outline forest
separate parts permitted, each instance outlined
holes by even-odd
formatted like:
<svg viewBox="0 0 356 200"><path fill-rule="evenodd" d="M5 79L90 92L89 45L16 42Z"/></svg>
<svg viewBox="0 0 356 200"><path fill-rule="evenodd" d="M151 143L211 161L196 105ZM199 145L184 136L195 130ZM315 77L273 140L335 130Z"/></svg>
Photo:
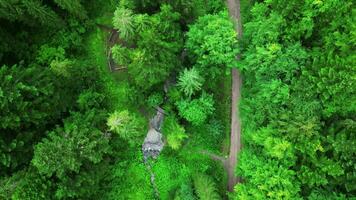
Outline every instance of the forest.
<svg viewBox="0 0 356 200"><path fill-rule="evenodd" d="M356 200L356 8L353 0L105 0L0 0L0 200L226 200Z"/></svg>

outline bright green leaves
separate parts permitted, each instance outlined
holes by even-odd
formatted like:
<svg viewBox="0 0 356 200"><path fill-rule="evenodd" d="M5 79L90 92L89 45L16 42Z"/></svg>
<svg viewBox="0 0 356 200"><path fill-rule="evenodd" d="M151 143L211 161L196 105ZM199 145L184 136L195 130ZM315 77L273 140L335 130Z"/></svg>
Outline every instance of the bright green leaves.
<svg viewBox="0 0 356 200"><path fill-rule="evenodd" d="M182 141L187 138L188 138L188 135L186 135L183 127L176 127L176 128L175 132L172 133L167 135L167 140L168 144L171 148L175 150L179 149L182 145Z"/></svg>
<svg viewBox="0 0 356 200"><path fill-rule="evenodd" d="M142 140L145 133L144 130L145 129L144 120L131 113L130 114L128 110L125 110L120 112L116 111L110 115L107 121L107 125L109 128L109 130L114 132L120 136L122 138L128 141L130 145L139 145Z"/></svg>
<svg viewBox="0 0 356 200"><path fill-rule="evenodd" d="M137 157L130 157L130 160L126 159L125 160L121 160L112 167L113 169L112 171L113 175L112 179L109 185L112 188L105 195L102 199L112 200L125 199L137 199L137 200L141 199L154 200L151 183L150 182L150 175L147 171L146 167L142 161L142 157L135 156ZM125 153L130 154L129 151Z"/></svg>
<svg viewBox="0 0 356 200"><path fill-rule="evenodd" d="M105 106L104 103L105 96L103 94L96 92L90 91L92 90L88 90L86 91L85 91L79 95L77 102L79 109L83 111L90 110L95 108L99 109L104 107Z"/></svg>
<svg viewBox="0 0 356 200"><path fill-rule="evenodd" d="M151 107L154 107L159 106L164 102L164 98L162 94L160 93L154 93L150 95L147 100L147 105Z"/></svg>
<svg viewBox="0 0 356 200"><path fill-rule="evenodd" d="M351 2L333 1L290 1L270 0L252 5L250 19L244 23L244 35L242 43L242 61L244 80L244 90L241 106L241 114L245 128L244 135L245 148L239 163L242 175L248 180L236 188L238 199L296 199L300 198L321 199L342 199L341 192L351 197L354 191L355 175L351 175L354 170L354 159L350 157L354 138L351 130L342 123L348 121L355 111L354 76L355 59L349 47L354 46L355 41L353 35L351 22L354 14L351 8ZM279 175L280 171L289 171L293 174ZM288 186L295 184L295 188Z"/></svg>
<svg viewBox="0 0 356 200"><path fill-rule="evenodd" d="M111 49L113 58L116 64L118 64L120 66L124 66L124 67L128 65L129 63L130 57L129 52L130 54L130 50L127 48L120 45L116 45Z"/></svg>
<svg viewBox="0 0 356 200"><path fill-rule="evenodd" d="M355 78L353 74L355 74L355 56L350 54L350 56L342 55L332 55L331 53L338 50L333 48L329 50L331 55L327 55L323 54L323 50L315 48L312 53L313 57L312 67L302 70L302 80L297 84L304 86L308 84L310 86L306 86L310 90L304 90L307 95L313 95L309 93L314 90L319 97L324 108L322 113L328 116L335 114L347 115L348 113L352 113L356 111L356 107L353 102L355 102Z"/></svg>
<svg viewBox="0 0 356 200"><path fill-rule="evenodd" d="M200 98L191 100L182 100L176 103L177 106L179 111L179 115L184 118L188 121L192 123L194 125L200 125L204 123L207 120L208 116L212 114L215 109L214 106L214 102L212 96L205 93L203 93Z"/></svg>
<svg viewBox="0 0 356 200"><path fill-rule="evenodd" d="M305 66L307 55L306 51L303 49L299 43L284 47L277 43L270 44L254 47L257 49L248 49L246 53L246 58L243 62L244 68L248 71L254 72L257 80L262 81L269 79L278 77L283 81L291 81L296 72Z"/></svg>
<svg viewBox="0 0 356 200"><path fill-rule="evenodd" d="M202 125L214 111L214 104L212 96L205 94L205 89L216 87L217 82L221 79L220 75L228 69L227 67L232 67L236 65L237 43L236 33L234 30L233 25L230 21L226 12L221 12L218 14L201 16L193 25L189 26L189 30L187 33L187 40L185 45L187 48L188 56L193 63L193 67L189 69L185 69L179 76L177 85L179 90L185 95L185 99L179 100L175 103L179 111L179 115L194 125ZM199 97L199 93L202 95Z"/></svg>
<svg viewBox="0 0 356 200"><path fill-rule="evenodd" d="M56 48L54 47L50 47L49 45L45 44L46 45L42 45L38 51L38 55L37 55L36 59L39 64L46 64L50 63L54 60L64 60L65 58L65 50L61 47Z"/></svg>
<svg viewBox="0 0 356 200"><path fill-rule="evenodd" d="M239 174L243 175L249 181L245 183L237 185L235 190L237 195L237 199L249 200L256 199L276 199L280 200L289 199L301 199L298 194L300 190L300 185L295 176L295 172L287 168L294 165L287 165L283 164L283 160L279 161L269 159L250 151L251 150L245 150L240 156Z"/></svg>
<svg viewBox="0 0 356 200"><path fill-rule="evenodd" d="M177 85L184 94L190 98L196 91L200 91L204 80L200 75L198 71L194 68L190 68L192 69L184 69L184 70L180 75L178 79L178 83Z"/></svg>
<svg viewBox="0 0 356 200"><path fill-rule="evenodd" d="M193 191L192 184L190 180L187 180L187 182L182 183L178 190L176 192L174 200L195 200L194 194Z"/></svg>
<svg viewBox="0 0 356 200"><path fill-rule="evenodd" d="M263 146L263 152L267 155L265 156L270 156L277 159L287 161L291 161L293 164L295 160L294 150L292 144L288 141L287 140L276 137L276 134L272 132L276 131L269 127L265 128L263 128L258 131L255 133L250 133L252 138L251 138L254 143Z"/></svg>
<svg viewBox="0 0 356 200"><path fill-rule="evenodd" d="M167 137L167 140L168 144L172 149L177 150L182 146L182 141L183 143L184 139L188 138L188 136L185 132L185 131L184 127L178 124L177 119L173 116L169 116L165 118L164 121L162 129L163 135L164 133Z"/></svg>
<svg viewBox="0 0 356 200"><path fill-rule="evenodd" d="M191 26L187 34L188 38L186 45L188 51L192 53L192 57L196 60L196 67L202 72L204 76L214 78L218 77L222 73L226 67L232 67L236 66L235 60L237 53L237 42L236 33L234 30L232 22L229 19L226 12L222 12L215 15L206 15L199 18L195 24Z"/></svg>
<svg viewBox="0 0 356 200"><path fill-rule="evenodd" d="M52 183L44 177L40 175L31 167L30 170L24 171L19 171L15 173L10 177L2 179L0 182L0 199L23 200L30 200L34 199L39 200L45 200L50 199Z"/></svg>
<svg viewBox="0 0 356 200"><path fill-rule="evenodd" d="M202 174L197 174L193 179L195 191L197 195L200 200L217 200L221 199L217 191L216 185L213 179L210 177L206 175Z"/></svg>
<svg viewBox="0 0 356 200"><path fill-rule="evenodd" d="M115 12L114 13L113 24L115 29L119 30L121 38L128 39L133 35L134 32L133 17L134 19L133 14L131 10L124 8L117 8Z"/></svg>
<svg viewBox="0 0 356 200"><path fill-rule="evenodd" d="M180 66L179 53L183 47L182 40L182 35L178 21L180 17L179 13L173 11L169 5L162 5L159 12L152 15L142 14L133 14L132 11L125 8L119 8L116 10L114 19L113 19L115 28L119 30L120 36L125 39L125 43L136 47L134 48L129 48L125 45L117 46L112 49L115 61L120 65L127 66L133 84L144 90L147 90L154 86L163 82L174 68Z"/></svg>
<svg viewBox="0 0 356 200"><path fill-rule="evenodd" d="M67 69L73 65L73 62L67 59L66 59L61 61L55 60L53 60L50 65L51 70L57 75L67 77L71 76L70 75Z"/></svg>
<svg viewBox="0 0 356 200"><path fill-rule="evenodd" d="M167 156L161 155L157 160L152 169L155 175L155 182L159 191L161 199L173 199L174 191L176 189L183 183L188 180L191 173L191 169L174 156Z"/></svg>

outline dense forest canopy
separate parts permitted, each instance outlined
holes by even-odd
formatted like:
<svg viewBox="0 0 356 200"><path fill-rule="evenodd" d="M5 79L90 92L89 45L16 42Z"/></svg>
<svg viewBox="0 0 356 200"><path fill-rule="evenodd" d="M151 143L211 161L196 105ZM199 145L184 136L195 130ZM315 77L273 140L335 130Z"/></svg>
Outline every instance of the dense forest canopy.
<svg viewBox="0 0 356 200"><path fill-rule="evenodd" d="M0 199L9 200L71 199L136 200L156 199L191 200L234 199L238 200L273 199L341 200L356 199L356 55L356 13L354 2L349 0L228 0L156 0L0 0ZM157 158L143 159L142 145L148 132L152 129L152 120L158 109L164 112L162 126L156 131L162 133L164 147ZM242 145L233 174L228 173L231 146L236 144L231 139L232 108L238 108L238 119L242 125L241 131ZM243 82L238 84L242 92L237 105L233 104L234 93L232 69L238 70ZM239 179L233 190L227 190L227 184L232 177ZM242 7L232 9L232 1Z"/></svg>

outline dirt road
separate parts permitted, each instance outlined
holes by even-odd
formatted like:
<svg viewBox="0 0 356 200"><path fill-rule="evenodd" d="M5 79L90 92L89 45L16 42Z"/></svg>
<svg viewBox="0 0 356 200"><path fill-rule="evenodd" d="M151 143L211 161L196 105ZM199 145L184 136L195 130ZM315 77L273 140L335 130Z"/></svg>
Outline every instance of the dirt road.
<svg viewBox="0 0 356 200"><path fill-rule="evenodd" d="M240 101L241 95L241 90L242 80L239 72L236 68L232 68L232 84L231 117L231 125L230 144L230 148L228 160L227 164L228 180L228 189L231 193L233 191L234 187L238 181L238 177L234 176L234 172L238 163L237 162L237 157L240 152L241 148L241 122L240 122L238 106ZM229 11L231 17L235 24L235 29L238 34L237 38L240 39L242 36L242 27L240 11L240 0L227 0L227 4ZM237 55L237 59L241 59L239 55Z"/></svg>

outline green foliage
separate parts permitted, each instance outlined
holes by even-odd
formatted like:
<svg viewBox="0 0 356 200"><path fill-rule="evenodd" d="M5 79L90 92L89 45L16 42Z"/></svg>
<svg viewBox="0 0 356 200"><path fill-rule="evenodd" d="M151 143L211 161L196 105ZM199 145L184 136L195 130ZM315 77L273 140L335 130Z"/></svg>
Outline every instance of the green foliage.
<svg viewBox="0 0 356 200"><path fill-rule="evenodd" d="M31 154L31 147L34 135L39 136L46 126L61 113L61 107L55 102L59 101L59 95L54 90L53 77L48 70L43 70L33 67L24 68L19 66L8 67L3 65L0 69L0 79L2 80L0 84L0 130L2 134L0 136L0 174L6 173L6 169L16 169L20 164L29 162L30 157L26 158L22 156L24 152ZM33 127L36 127L37 132L33 132Z"/></svg>
<svg viewBox="0 0 356 200"><path fill-rule="evenodd" d="M94 92L90 90L86 90L79 95L77 102L79 109L83 111L90 110L95 108L99 109L105 107L105 104L103 103L105 99L105 97L103 94L96 92Z"/></svg>
<svg viewBox="0 0 356 200"><path fill-rule="evenodd" d="M163 100L163 95L159 93L154 93L150 95L147 100L147 105L151 107L155 107L161 105L163 103L164 99Z"/></svg>
<svg viewBox="0 0 356 200"><path fill-rule="evenodd" d="M223 136L225 132L222 124L221 121L213 118L200 125L187 128L187 132L191 133L191 141L189 141L189 144L195 148L199 149L215 151L221 149L221 142L222 142L224 138Z"/></svg>
<svg viewBox="0 0 356 200"><path fill-rule="evenodd" d="M219 199L224 193L224 167L199 153L202 149L221 154L221 145L229 128L229 96L221 92L221 83L229 92L230 79L223 74L231 67L238 67L243 77L242 100L239 106L243 129L243 150L239 157L237 173L244 181L235 187L234 199L354 199L356 188L355 164L356 160L355 89L355 15L353 2L333 0L295 0L241 1L243 23L244 37L238 42L223 0L113 0L105 1L57 0L50 1L34 0L0 0L0 133L0 199L154 199L149 171L142 161L141 146L147 122L137 111L147 112L146 107L163 106L166 113L162 131L167 144L158 159L151 162L156 184L162 199ZM115 62L128 70L115 73L113 78L107 69L106 44L107 32L97 27L97 23L114 26L120 34L117 43L111 50ZM167 98L163 96L162 88L165 81L170 82ZM214 100L220 103L214 109ZM178 74L177 84L172 83ZM238 52L240 61L235 61Z"/></svg>
<svg viewBox="0 0 356 200"><path fill-rule="evenodd" d="M42 25L54 27L55 25L59 25L61 21L57 14L48 6L43 4L42 2L38 0L16 1L12 0L10 1L2 0L0 3L0 17L12 21L17 21L15 20L21 21L29 25L36 25L36 23L40 23Z"/></svg>
<svg viewBox="0 0 356 200"><path fill-rule="evenodd" d="M121 66L127 66L129 63L129 57L128 53L130 53L130 51L125 47L123 47L119 45L116 45L111 49L113 58L116 64L120 65Z"/></svg>
<svg viewBox="0 0 356 200"><path fill-rule="evenodd" d="M26 171L20 171L14 174L10 177L1 181L0 182L0 198L6 200L10 199L13 200L34 200L32 199L44 200L49 199L51 195L51 187L52 185L50 181L45 179L46 178L31 170Z"/></svg>
<svg viewBox="0 0 356 200"><path fill-rule="evenodd" d="M129 14L130 18L127 16L127 27L132 27L133 30L126 28L127 35L132 33L132 37L128 38L124 37L128 43L134 43L136 48L132 49L115 49L114 56L120 64L128 62L128 71L132 79L132 82L141 89L146 90L157 84L162 83L169 75L171 70L179 66L180 61L178 54L182 48L182 34L178 22L180 16L179 13L174 12L170 6L166 5L162 5L159 12L150 16L142 14ZM129 55L129 61L125 60ZM119 18L120 20L124 20L125 18Z"/></svg>
<svg viewBox="0 0 356 200"><path fill-rule="evenodd" d="M195 92L200 91L204 80L200 75L198 71L194 68L190 69L186 69L180 74L177 85L184 94L190 98Z"/></svg>
<svg viewBox="0 0 356 200"><path fill-rule="evenodd" d="M226 12L222 12L214 15L206 15L198 19L197 22L190 26L187 35L188 38L186 44L189 54L196 62L195 66L202 74L205 77L213 80L222 74L226 67L236 67L236 62L235 58L237 53L237 44L236 33L234 30L233 25L230 21Z"/></svg>
<svg viewBox="0 0 356 200"><path fill-rule="evenodd" d="M315 189L317 190L313 190L309 197L308 195L308 200L346 200L347 198L342 194L338 194L334 192L330 194L330 193L321 190ZM351 197L350 199L352 199Z"/></svg>
<svg viewBox="0 0 356 200"><path fill-rule="evenodd" d="M73 65L73 62L67 59L66 59L62 61L54 60L50 63L50 68L56 75L60 76L69 77L70 75L68 71L68 68Z"/></svg>
<svg viewBox="0 0 356 200"><path fill-rule="evenodd" d="M224 1L218 0L212 0L208 1L200 0L177 0L171 3L174 8L178 11L182 13L183 17L187 23L189 23L193 22L199 17L204 15L217 13L225 8Z"/></svg>
<svg viewBox="0 0 356 200"><path fill-rule="evenodd" d="M62 47L54 48L56 47L51 47L47 44L41 46L39 52L38 50L38 55L36 58L37 62L40 64L46 64L50 63L54 60L58 61L59 60L64 60L65 58L65 51Z"/></svg>
<svg viewBox="0 0 356 200"><path fill-rule="evenodd" d="M276 160L265 158L262 156L257 156L256 152L252 152L245 150L240 156L240 162L239 169L244 170L240 173L249 180L246 184L237 185L236 189L237 199L301 199L298 193L300 190L300 183L296 179L296 175L294 171L287 168L293 166L293 163L284 162L283 160L278 161Z"/></svg>
<svg viewBox="0 0 356 200"><path fill-rule="evenodd" d="M191 169L178 159L176 157L168 156L161 155L156 162L153 167L153 171L155 175L155 182L159 191L160 198L165 199L174 199L174 192L180 185L188 180L191 173Z"/></svg>
<svg viewBox="0 0 356 200"><path fill-rule="evenodd" d="M129 39L133 34L134 32L133 19L134 17L132 11L129 9L118 7L120 8L117 8L114 14L113 22L114 28L115 28L120 31L120 36L125 39Z"/></svg>
<svg viewBox="0 0 356 200"><path fill-rule="evenodd" d="M49 97L53 92L53 87L48 79L48 75L35 68L28 68L22 69L18 66L8 67L3 65L0 69L1 85L0 89L1 107L1 129L14 129L21 126L19 125L29 123L38 124L49 114L44 111L50 109L50 105L42 102L47 101ZM37 104L31 101L36 98Z"/></svg>
<svg viewBox="0 0 356 200"><path fill-rule="evenodd" d="M101 130L96 127L102 127L105 117L104 113L93 110L84 114L78 113L72 113L72 116L64 121L64 127L58 127L53 131L49 133L47 138L43 139L40 143L35 146L34 156L31 162L41 174L47 177L53 177L57 180L55 196L60 199L65 198L84 198L96 194L100 191L99 185L102 178L101 172L105 171L101 168L105 166L104 160L111 152L111 148L109 144L109 138Z"/></svg>
<svg viewBox="0 0 356 200"><path fill-rule="evenodd" d="M193 177L194 184L194 188L197 195L200 200L217 200L221 199L219 195L216 190L216 185L212 178L206 175L202 174L198 174Z"/></svg>
<svg viewBox="0 0 356 200"><path fill-rule="evenodd" d="M167 136L167 140L168 144L172 149L177 150L180 148L184 139L188 138L188 136L185 132L185 128L180 125L179 124L175 116L169 116L164 119L163 127L162 128L162 132Z"/></svg>
<svg viewBox="0 0 356 200"><path fill-rule="evenodd" d="M212 114L214 110L214 102L212 96L205 93L203 93L199 99L187 100L182 100L176 103L177 107L179 111L179 115L194 125L200 125L204 123L208 118L208 116Z"/></svg>
<svg viewBox="0 0 356 200"><path fill-rule="evenodd" d="M247 181L238 185L236 189L236 199L329 199L346 199L354 196L355 190L355 177L352 173L355 160L347 155L352 155L354 137L351 133L354 128L354 122L353 115L355 108L351 102L355 102L352 77L354 63L354 56L348 46L355 44L351 22L354 17L351 6L351 2L331 1L287 1L272 0L254 4L251 9L251 14L248 21L244 25L244 36L241 42L242 61L238 64L243 71L244 79L243 97L241 104L241 113L244 126L244 151L241 155L238 170L239 174Z"/></svg>
<svg viewBox="0 0 356 200"><path fill-rule="evenodd" d="M81 4L80 0L54 0L56 4L57 4L62 8L66 10L70 13L73 14L78 17L82 19L86 17L87 16L86 11L82 5Z"/></svg>
<svg viewBox="0 0 356 200"><path fill-rule="evenodd" d="M136 199L143 199L154 200L152 187L150 181L150 175L148 172L146 167L141 160L138 160L138 158L134 158L130 157L130 158L124 161L120 161L114 165L112 171L113 175L113 179L111 183L111 188L110 190L103 199L115 200Z"/></svg>
<svg viewBox="0 0 356 200"><path fill-rule="evenodd" d="M35 150L32 162L34 166L38 169L40 173L50 176L54 174L59 178L63 177L66 173L76 172L77 174L84 163L90 162L95 164L100 162L106 154L110 152L109 140L99 129L95 128L95 124L101 123L97 120L102 120L102 113L99 113L92 111L85 114L73 113L71 118L67 119L64 123L64 128L58 128L48 134L48 138L44 139L41 143L37 144Z"/></svg>
<svg viewBox="0 0 356 200"><path fill-rule="evenodd" d="M178 190L176 192L174 200L194 200L196 199L193 192L193 188L192 181L190 180L185 181L187 182L182 183Z"/></svg>
<svg viewBox="0 0 356 200"><path fill-rule="evenodd" d="M114 131L116 133L122 138L128 141L130 145L135 146L136 146L141 143L142 140L145 133L144 130L145 128L143 120L135 115L128 112L130 111L126 110L125 110L120 112L116 111L110 115L107 121L107 127L108 125L110 131Z"/></svg>
<svg viewBox="0 0 356 200"><path fill-rule="evenodd" d="M169 88L169 90L167 94L168 98L168 100L172 103L174 103L180 100L183 95L180 90L176 87L173 87Z"/></svg>

